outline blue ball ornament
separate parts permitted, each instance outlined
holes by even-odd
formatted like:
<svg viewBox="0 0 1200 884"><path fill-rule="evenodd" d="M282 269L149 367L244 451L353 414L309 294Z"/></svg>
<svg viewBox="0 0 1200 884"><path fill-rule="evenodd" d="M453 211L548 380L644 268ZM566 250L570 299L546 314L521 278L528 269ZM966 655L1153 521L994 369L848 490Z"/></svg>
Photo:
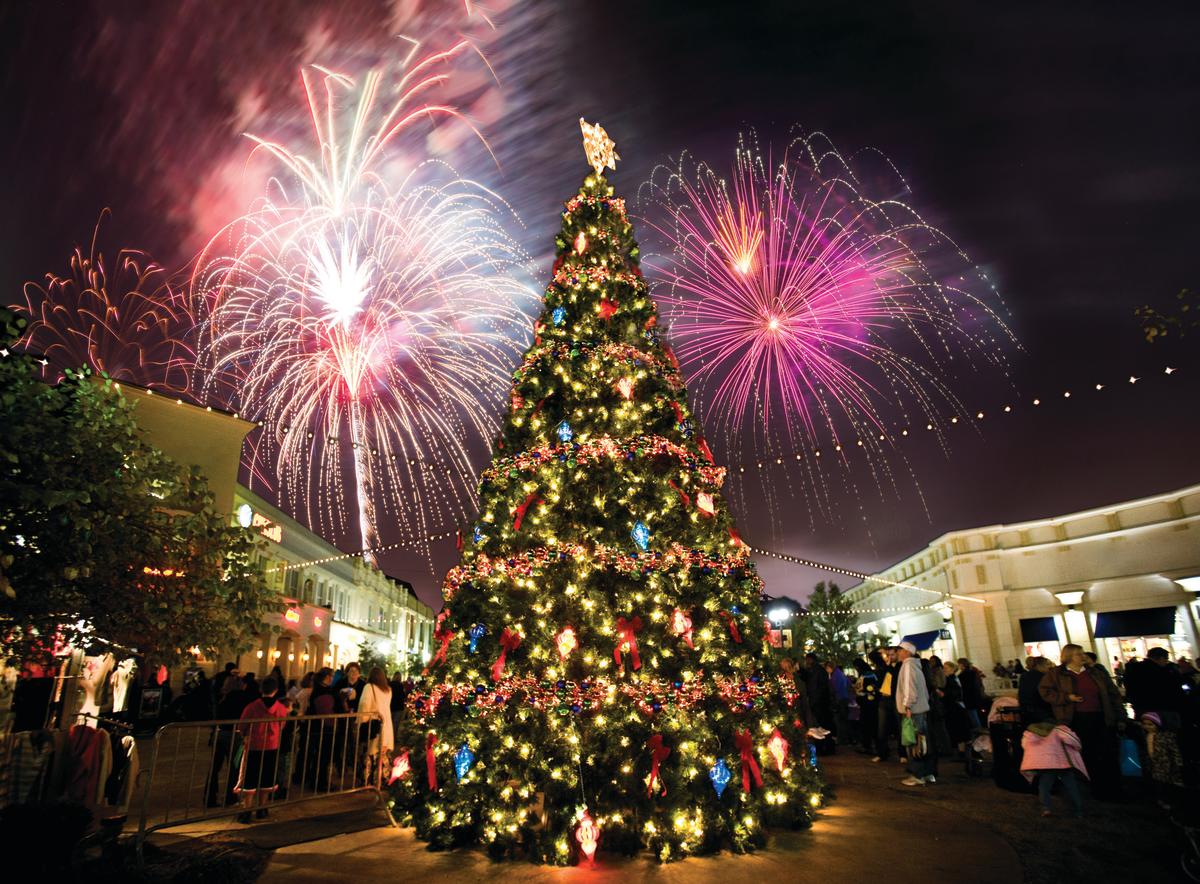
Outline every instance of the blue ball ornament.
<svg viewBox="0 0 1200 884"><path fill-rule="evenodd" d="M723 758L719 758L710 770L708 776L719 799L722 795L731 778L731 773L726 763Z"/></svg>
<svg viewBox="0 0 1200 884"><path fill-rule="evenodd" d="M635 523L631 533L631 537L640 550L647 551L650 539L650 532L647 526L643 522L639 521Z"/></svg>
<svg viewBox="0 0 1200 884"><path fill-rule="evenodd" d="M557 436L562 443L569 443L573 438L573 432L569 423L564 419L557 428Z"/></svg>
<svg viewBox="0 0 1200 884"><path fill-rule="evenodd" d="M469 652L473 654L477 652L477 645L480 638L486 634L486 628L481 624L475 624L468 629L469 643Z"/></svg>
<svg viewBox="0 0 1200 884"><path fill-rule="evenodd" d="M460 781L467 775L475 760L475 754L465 742L454 756L454 764L457 777Z"/></svg>
<svg viewBox="0 0 1200 884"><path fill-rule="evenodd" d="M561 326L565 320L566 315L566 311L564 307L560 306L554 309L551 315L553 324L556 326Z"/></svg>

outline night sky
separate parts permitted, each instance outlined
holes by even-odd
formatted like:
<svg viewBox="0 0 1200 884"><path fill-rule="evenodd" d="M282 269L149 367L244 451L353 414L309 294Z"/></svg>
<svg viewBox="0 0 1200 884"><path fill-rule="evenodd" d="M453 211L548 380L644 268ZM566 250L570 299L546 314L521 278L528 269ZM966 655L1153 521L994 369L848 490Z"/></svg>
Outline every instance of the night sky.
<svg viewBox="0 0 1200 884"><path fill-rule="evenodd" d="M946 530L1056 515L1200 482L1200 365L1193 340L1146 344L1132 311L1143 302L1168 306L1179 289L1200 285L1194 270L1200 199L1200 7L1193 3L1083 4L841 3L609 0L600 2L485 3L498 29L479 39L501 78L492 102L471 96L497 156L500 170L456 145L454 162L487 178L520 212L544 287L560 203L573 193L584 170L576 119L582 114L605 125L623 158L611 180L631 202L655 165L686 149L715 163L727 163L739 131L753 126L766 141L783 145L792 126L824 132L845 152L870 145L892 158L912 189L907 201L956 240L998 282L1004 314L1021 344L1007 353L1011 378L954 378L961 399L988 415L975 429L954 431L950 456L916 436L904 449L913 477L882 494L865 475L829 473L839 511L818 520L784 505L768 516L751 501L739 518L750 543L870 571L910 554ZM0 181L0 288L15 302L25 281L64 267L74 245L87 242L102 208L112 208L103 232L110 243L144 249L164 264L182 266L246 196L244 132L295 127L277 108L295 106L300 64L366 65L394 53L396 32L440 37L465 31L461 4L284 2L7 3L0 15L3 174ZM385 571L412 580L425 601L436 601L436 578L454 559L448 544L429 566L402 556L384 559ZM803 597L822 575L768 561L759 563L770 593Z"/></svg>

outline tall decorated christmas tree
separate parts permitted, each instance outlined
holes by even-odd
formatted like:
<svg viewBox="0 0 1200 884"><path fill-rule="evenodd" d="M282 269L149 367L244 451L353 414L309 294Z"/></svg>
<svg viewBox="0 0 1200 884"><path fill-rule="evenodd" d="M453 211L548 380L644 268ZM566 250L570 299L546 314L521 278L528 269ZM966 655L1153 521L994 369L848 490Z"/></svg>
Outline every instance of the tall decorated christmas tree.
<svg viewBox="0 0 1200 884"><path fill-rule="evenodd" d="M767 646L759 580L720 493L725 470L717 466L692 417L676 359L662 337L624 205L601 173L618 159L606 132L581 120L588 159L594 170L565 206L553 272L532 346L513 375L511 405L491 464L480 477L478 519L463 540L462 560L447 576L426 685L410 698L407 730L392 772L394 808L434 847L481 844L492 854L565 865L604 851L630 853L647 848L663 861L726 848L741 852L765 844L765 829L806 826L823 792L797 716L795 687L780 674Z"/></svg>

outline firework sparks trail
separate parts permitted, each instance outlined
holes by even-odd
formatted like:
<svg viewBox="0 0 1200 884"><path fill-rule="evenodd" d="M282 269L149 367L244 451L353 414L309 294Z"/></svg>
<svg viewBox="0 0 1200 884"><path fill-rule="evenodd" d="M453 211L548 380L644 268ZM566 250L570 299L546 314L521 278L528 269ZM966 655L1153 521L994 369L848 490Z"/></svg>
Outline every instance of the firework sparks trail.
<svg viewBox="0 0 1200 884"><path fill-rule="evenodd" d="M852 444L867 453L876 484L895 483L889 461L895 436L914 424L918 415L940 427L946 411L970 420L948 378L948 365L1004 367L1002 347L1014 338L991 306L995 288L952 240L897 198L873 198L852 163L819 134L793 139L778 165L764 155L753 135L740 138L730 175L683 157L676 168L659 167L641 191L641 202L654 210L648 222L662 241L660 300L665 302L680 361L703 405L709 429L737 455L777 464L801 461L818 505L828 502L828 489L805 452Z"/></svg>
<svg viewBox="0 0 1200 884"><path fill-rule="evenodd" d="M446 519L462 519L474 485L468 446L494 434L494 413L509 384L504 367L511 364L528 326L522 311L535 297L521 277L528 260L503 228L508 206L489 190L457 177L447 165L426 159L403 168L401 136L433 117L460 119L454 107L424 102L426 94L447 76L439 67L467 47L463 44L414 61L391 87L377 71L360 81L329 71L305 72L304 81L320 158L312 159L277 142L254 139L289 171L299 189L275 181L268 197L214 238L199 259L191 288L205 308L201 332L202 396L222 384L238 390L238 410L263 420L263 432L253 456L273 463L281 494L308 522L341 534L353 511L364 550L380 545L380 522L394 518L400 537L387 539L418 543ZM349 97L349 124L343 125L342 99ZM346 459L352 466L350 481L342 473Z"/></svg>
<svg viewBox="0 0 1200 884"><path fill-rule="evenodd" d="M52 381L60 380L65 370L85 367L118 380L178 393L188 389L195 354L188 342L196 323L186 296L172 286L169 273L138 250L122 249L108 262L97 245L107 209L97 222L88 253L77 247L71 257L68 275L47 274L45 284L27 283L24 288L24 302L10 305L32 317L20 346L46 359L45 377Z"/></svg>

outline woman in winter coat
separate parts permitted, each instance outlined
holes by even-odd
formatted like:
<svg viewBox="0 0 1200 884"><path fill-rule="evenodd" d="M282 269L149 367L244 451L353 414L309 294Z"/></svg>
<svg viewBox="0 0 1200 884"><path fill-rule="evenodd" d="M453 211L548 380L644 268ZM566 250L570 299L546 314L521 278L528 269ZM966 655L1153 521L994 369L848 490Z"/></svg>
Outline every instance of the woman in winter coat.
<svg viewBox="0 0 1200 884"><path fill-rule="evenodd" d="M361 750L364 758L364 768L367 784L372 782L371 773L390 760L390 755L394 747L395 735L391 712L392 691L382 667L375 666L371 670L361 695L358 708L360 727Z"/></svg>

